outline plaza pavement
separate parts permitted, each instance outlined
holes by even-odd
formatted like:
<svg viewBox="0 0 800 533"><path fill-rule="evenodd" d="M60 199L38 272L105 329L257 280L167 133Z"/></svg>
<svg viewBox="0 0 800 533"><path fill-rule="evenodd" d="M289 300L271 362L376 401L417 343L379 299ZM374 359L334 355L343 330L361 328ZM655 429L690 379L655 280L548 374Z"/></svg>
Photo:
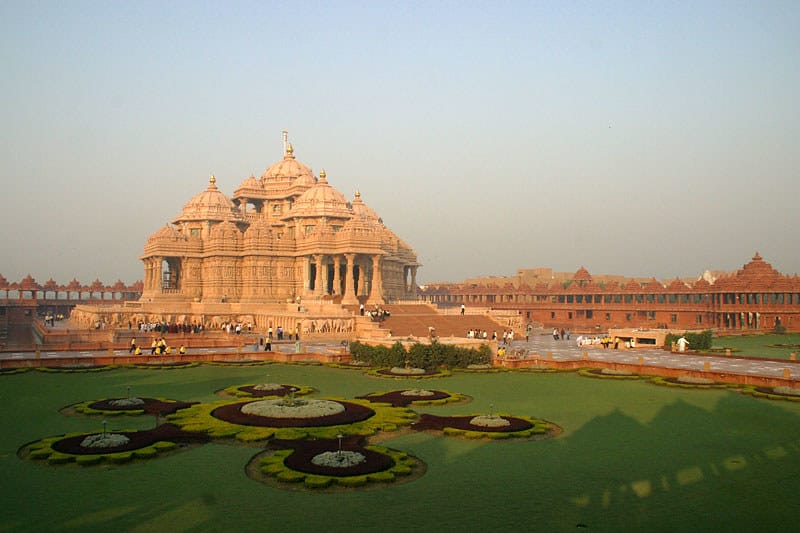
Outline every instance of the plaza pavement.
<svg viewBox="0 0 800 533"><path fill-rule="evenodd" d="M507 348L509 353L518 353L525 359L537 354L542 361L551 353L553 361L576 361L584 359L584 352L588 355L589 360L633 364L639 364L640 357L645 366L702 371L708 362L712 371L766 377L785 377L784 369L789 369L793 379L800 379L800 362L787 360L781 361L762 359L706 355L678 354L652 348L620 349L603 349L601 345L577 346L575 339L555 341L550 335L536 335L528 340L516 340ZM241 347L189 348L187 354L219 353L224 354L241 353L244 358L246 354L264 349L257 344L258 338L253 338L251 343ZM341 340L315 340L301 341L301 353L329 353L342 347ZM72 352L40 351L39 358L43 360L67 356L72 357L108 356L108 350ZM294 353L296 349L294 340L272 343L273 351L281 353ZM31 359L36 357L35 352L25 351L0 353L0 359ZM128 350L114 350L114 356L129 356ZM149 356L149 349L142 354Z"/></svg>

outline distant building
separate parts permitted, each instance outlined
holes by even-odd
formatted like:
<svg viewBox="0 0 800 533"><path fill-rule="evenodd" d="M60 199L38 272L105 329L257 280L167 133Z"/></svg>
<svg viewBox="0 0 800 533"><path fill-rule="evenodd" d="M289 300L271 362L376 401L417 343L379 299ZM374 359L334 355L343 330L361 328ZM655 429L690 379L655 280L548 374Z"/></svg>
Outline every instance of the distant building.
<svg viewBox="0 0 800 533"><path fill-rule="evenodd" d="M752 260L735 273L729 274L706 272L691 284L679 279L664 284L653 278L645 282L638 279L616 280L614 276L605 276L602 282L596 281L583 266L568 279L553 275L550 269L520 270L515 284L510 279L501 286L495 277L483 283L477 280L461 283L426 284L420 295L422 300L442 306L458 306L462 304L517 311L524 321L540 324L545 327L563 327L578 331L606 331L611 328L715 329L736 332L760 332L774 330L777 325L792 331L800 331L800 278L781 274L756 253ZM529 286L524 280L537 276L541 281Z"/></svg>

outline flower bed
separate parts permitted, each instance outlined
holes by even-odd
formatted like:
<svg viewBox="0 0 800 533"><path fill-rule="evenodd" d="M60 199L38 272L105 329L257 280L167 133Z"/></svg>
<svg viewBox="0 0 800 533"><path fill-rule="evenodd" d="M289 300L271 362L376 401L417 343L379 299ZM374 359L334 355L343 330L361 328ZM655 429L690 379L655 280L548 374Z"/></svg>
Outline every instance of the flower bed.
<svg viewBox="0 0 800 533"><path fill-rule="evenodd" d="M373 393L366 395L356 397L375 403L387 403L396 407L403 407L409 405L442 405L447 403L460 402L468 399L460 394L437 390L423 391L431 394L416 394L424 392L420 389L403 389L381 393Z"/></svg>
<svg viewBox="0 0 800 533"><path fill-rule="evenodd" d="M175 361L173 362L145 362L133 364L133 367L142 369L155 370L167 370L187 368L198 366L201 363L193 361Z"/></svg>
<svg viewBox="0 0 800 533"><path fill-rule="evenodd" d="M424 464L406 453L379 446L367 446L363 437L351 436L340 439L290 440L272 440L269 447L277 450L265 456L256 457L247 470L251 477L268 482L273 481L284 488L329 489L346 489L371 485L378 487L414 479L424 472ZM356 460L346 462L345 457Z"/></svg>
<svg viewBox="0 0 800 533"><path fill-rule="evenodd" d="M0 375L8 375L22 373L29 371L31 369L28 367L20 367L16 368L0 368Z"/></svg>
<svg viewBox="0 0 800 533"><path fill-rule="evenodd" d="M409 369L414 371L412 372L400 372L408 370L400 367L396 367L392 368L386 368L370 370L368 373L374 376L386 378L401 379L421 379L428 378L445 377L450 375L449 371L442 369L437 370L415 369ZM396 369L402 370L397 372Z"/></svg>
<svg viewBox="0 0 800 533"><path fill-rule="evenodd" d="M282 417L264 416L243 412L242 407L255 402L227 401L196 405L169 415L169 420L188 431L201 431L215 438L235 438L247 442L264 440L273 437L285 439L299 439L311 437L330 438L338 434L351 435L370 435L378 431L393 431L412 422L416 414L405 408L388 406L377 404L373 405L363 400L351 400L327 399L343 406L344 410L339 413L316 417L286 416ZM280 401L282 400L258 400L258 402Z"/></svg>
<svg viewBox="0 0 800 533"><path fill-rule="evenodd" d="M94 372L111 370L117 368L117 365L97 365L85 363L77 363L54 367L38 367L35 369L41 372L60 373L73 373Z"/></svg>
<svg viewBox="0 0 800 533"><path fill-rule="evenodd" d="M561 430L556 425L545 421L531 418L506 415L474 415L445 417L428 414L422 414L419 420L412 425L412 429L421 431L432 430L441 431L446 435L470 438L487 438L500 439L513 437L522 438L537 436L542 439L554 436ZM484 422L490 419L500 419L494 424Z"/></svg>
<svg viewBox="0 0 800 533"><path fill-rule="evenodd" d="M707 378L687 376L671 377L665 377L657 376L652 379L652 383L659 385L687 388L706 389L716 388L716 389L729 387L729 385L725 383L721 383Z"/></svg>
<svg viewBox="0 0 800 533"><path fill-rule="evenodd" d="M263 365L272 364L274 361L266 360L239 359L241 360L210 361L204 361L203 365L216 366L238 367L249 366L259 366Z"/></svg>
<svg viewBox="0 0 800 533"><path fill-rule="evenodd" d="M71 409L78 413L86 415L101 415L105 416L128 415L141 415L145 414L154 416L171 414L180 409L184 409L199 402L185 402L167 399L151 398L111 398L113 399L95 400L84 402L71 406ZM123 400L133 400L136 399L141 400L141 403L135 402L126 402Z"/></svg>
<svg viewBox="0 0 800 533"><path fill-rule="evenodd" d="M73 462L83 465L91 465L106 461L114 463L121 463L140 458L151 458L162 452L173 450L181 446L200 444L208 441L208 436L183 431L171 424L164 424L155 429L139 431L132 430L104 433L74 433L42 439L31 444L20 450L20 456L34 460L45 460L50 464L63 464ZM91 443L101 443L105 440L112 441L113 446L92 446Z"/></svg>
<svg viewBox="0 0 800 533"><path fill-rule="evenodd" d="M312 387L288 384L252 384L229 387L222 391L228 395L242 398L276 396L289 396L293 391L295 396L301 396L311 394L314 390Z"/></svg>
<svg viewBox="0 0 800 533"><path fill-rule="evenodd" d="M775 400L800 401L800 389L789 387L748 386L741 389L741 392L751 395L755 397L772 399Z"/></svg>
<svg viewBox="0 0 800 533"><path fill-rule="evenodd" d="M586 377L618 379L639 379L643 376L639 375L626 370L623 370L607 368L598 369L594 368L583 368L578 370L579 375Z"/></svg>

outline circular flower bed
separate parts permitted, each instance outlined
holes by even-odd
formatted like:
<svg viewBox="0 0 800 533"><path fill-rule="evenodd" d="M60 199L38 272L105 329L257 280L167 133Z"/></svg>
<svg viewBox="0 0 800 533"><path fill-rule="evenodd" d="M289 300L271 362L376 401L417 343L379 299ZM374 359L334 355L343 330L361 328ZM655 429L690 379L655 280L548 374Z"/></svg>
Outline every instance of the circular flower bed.
<svg viewBox="0 0 800 533"><path fill-rule="evenodd" d="M387 403L397 407L412 405L442 405L448 403L461 402L467 399L464 395L438 390L410 389L404 389L381 393L372 393L367 395L356 397L375 403Z"/></svg>
<svg viewBox="0 0 800 533"><path fill-rule="evenodd" d="M444 369L436 370L429 370L418 368L412 368L395 367L391 368L386 368L371 370L367 373L374 376L386 378L403 379L411 379L432 378L449 376L450 372Z"/></svg>
<svg viewBox="0 0 800 533"><path fill-rule="evenodd" d="M295 396L301 396L310 394L315 390L311 387L287 384L269 383L257 384L240 385L226 388L223 392L227 395L242 398L255 397L280 396L288 396L293 392Z"/></svg>
<svg viewBox="0 0 800 533"><path fill-rule="evenodd" d="M413 429L421 431L430 430L442 431L446 435L470 438L486 438L501 439L515 437L523 437L548 438L554 436L560 432L560 428L554 424L546 421L531 418L505 415L473 415L445 417L427 414L422 414L419 420L412 425Z"/></svg>
<svg viewBox="0 0 800 533"><path fill-rule="evenodd" d="M117 398L87 401L71 406L65 410L68 415L72 411L86 415L101 415L105 416L128 415L141 415L145 414L154 416L170 414L193 405L198 402L184 402L166 399L129 397L127 398Z"/></svg>
<svg viewBox="0 0 800 533"><path fill-rule="evenodd" d="M0 375L7 375L27 372L31 369L27 367L19 367L17 368L0 368Z"/></svg>
<svg viewBox="0 0 800 533"><path fill-rule="evenodd" d="M800 401L800 389L791 387L781 386L777 387L761 386L746 386L740 391L742 392L757 397L777 400Z"/></svg>
<svg viewBox="0 0 800 533"><path fill-rule="evenodd" d="M35 369L42 372L59 373L73 373L94 372L111 370L119 367L116 365L97 365L86 363L76 363L74 364L69 364L60 366L46 367L38 367Z"/></svg>
<svg viewBox="0 0 800 533"><path fill-rule="evenodd" d="M606 368L599 369L589 368L583 368L578 371L579 375L587 377L601 378L622 379L640 379L642 376L626 370Z"/></svg>
<svg viewBox="0 0 800 533"><path fill-rule="evenodd" d="M254 402L228 401L196 405L169 415L169 420L188 431L201 431L213 437L224 438L234 437L246 442L263 440L273 437L285 439L298 439L310 437L331 438L338 434L351 435L369 435L379 431L394 431L400 426L409 424L417 415L406 408L372 404L363 400L346 400L335 399L317 400L290 399L258 400ZM335 413L316 411L318 405L337 405L342 410ZM295 406L286 404L291 401Z"/></svg>
<svg viewBox="0 0 800 533"><path fill-rule="evenodd" d="M180 446L205 443L209 440L206 436L183 431L170 424L165 424L151 430L137 431L121 431L97 433L74 433L42 439L22 448L19 453L21 457L36 460L45 460L50 464L63 464L73 462L83 465L91 465L106 461L114 463L123 463L138 458L151 458L162 452L176 449Z"/></svg>
<svg viewBox="0 0 800 533"><path fill-rule="evenodd" d="M190 361L161 362L155 361L153 362L134 363L133 367L143 369L167 370L187 368L198 366L200 362Z"/></svg>
<svg viewBox="0 0 800 533"><path fill-rule="evenodd" d="M247 468L248 474L255 479L267 482L276 482L284 488L341 489L371 485L378 487L391 483L415 479L424 472L424 464L405 453L379 446L368 446L360 435L340 438L326 439L272 440L269 447L277 450L256 457Z"/></svg>
<svg viewBox="0 0 800 533"><path fill-rule="evenodd" d="M669 377L663 377L659 376L652 379L652 383L660 385L675 386L685 388L710 389L713 388L724 388L728 386L727 384L717 382L711 379L706 378L689 376Z"/></svg>
<svg viewBox="0 0 800 533"><path fill-rule="evenodd" d="M204 361L203 364L211 366L228 366L232 367L243 366L259 366L263 365L272 364L274 361L266 360L238 359L240 360L209 361Z"/></svg>

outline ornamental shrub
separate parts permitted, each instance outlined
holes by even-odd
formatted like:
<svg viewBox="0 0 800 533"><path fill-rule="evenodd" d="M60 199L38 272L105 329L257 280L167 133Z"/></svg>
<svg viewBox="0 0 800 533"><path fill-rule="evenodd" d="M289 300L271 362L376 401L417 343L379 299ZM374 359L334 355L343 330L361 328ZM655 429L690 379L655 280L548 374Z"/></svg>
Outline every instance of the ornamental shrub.
<svg viewBox="0 0 800 533"><path fill-rule="evenodd" d="M687 332L684 335L669 334L665 337L664 346L667 350L682 336L684 336L689 343L689 349L694 350L708 350L712 348L713 332L710 330L705 330L699 333Z"/></svg>
<svg viewBox="0 0 800 533"><path fill-rule="evenodd" d="M407 352L399 341L389 348L382 346L372 346L360 343L356 341L350 345L350 350L354 360L373 366L386 367L405 366L407 360L412 367L433 370L441 366L453 368L465 368L471 365L488 364L491 360L491 351L487 345L481 345L479 349L466 348L435 342L428 344L414 343Z"/></svg>

